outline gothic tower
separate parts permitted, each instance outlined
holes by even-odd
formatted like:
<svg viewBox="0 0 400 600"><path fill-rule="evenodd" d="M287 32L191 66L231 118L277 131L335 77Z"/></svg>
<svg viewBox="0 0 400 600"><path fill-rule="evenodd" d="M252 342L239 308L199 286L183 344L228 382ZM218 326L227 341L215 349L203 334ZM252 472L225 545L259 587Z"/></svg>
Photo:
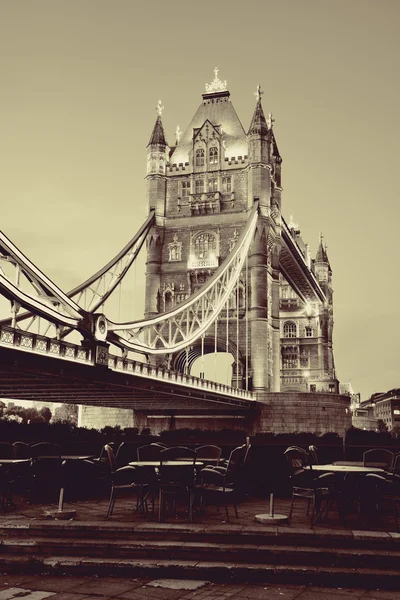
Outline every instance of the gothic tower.
<svg viewBox="0 0 400 600"><path fill-rule="evenodd" d="M247 221L255 201L259 203L258 220L246 267L242 272L229 306L220 314L217 322L192 347L166 359L166 364L179 371L189 371L195 360L203 353L230 352L234 358L232 384L262 392L279 392L281 388L281 350L282 324L280 288L285 286L280 274L281 220L281 160L274 134L272 114L266 120L262 105L262 92L258 85L254 112L247 134L234 109L226 83L220 80L215 68L215 77L202 96L202 101L184 133L177 127L175 146L168 148L162 124L162 106L159 102L158 115L147 149L147 192L149 209L155 211L156 222L148 238L147 251L145 316L170 310L183 302L203 285L230 253ZM333 368L331 345L332 322L328 306L319 317L326 341L318 362L320 371ZM328 267L316 256L315 267L320 282Z"/></svg>

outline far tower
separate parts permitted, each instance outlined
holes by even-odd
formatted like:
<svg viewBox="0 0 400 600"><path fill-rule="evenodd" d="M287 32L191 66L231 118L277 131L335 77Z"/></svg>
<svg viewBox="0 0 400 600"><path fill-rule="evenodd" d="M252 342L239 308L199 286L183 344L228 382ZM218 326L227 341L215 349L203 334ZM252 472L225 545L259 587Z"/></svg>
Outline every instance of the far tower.
<svg viewBox="0 0 400 600"><path fill-rule="evenodd" d="M215 327L210 327L205 336L188 349L164 359L167 365L179 371L190 371L194 361L203 353L229 351L235 359L232 384L261 392L279 392L285 377L282 367L281 350L282 325L279 287L285 286L280 273L281 223L281 159L275 137L272 115L264 116L261 86L257 86L254 112L247 132L243 127L232 104L226 81L220 81L216 68L213 81L207 85L199 106L186 130L182 133L177 128L176 143L168 148L162 122L162 104L158 105L158 114L147 148L147 190L149 209L155 209L156 222L147 241L146 294L145 312L147 317L174 308L202 287L230 253L248 219L255 202L259 204L258 221L246 268L242 273L228 309L222 312ZM316 377L333 379L333 360L329 359L332 326L328 305L319 320L325 324L318 330L324 338L328 359L321 359L315 371ZM315 265L318 281L322 281L324 264L316 259Z"/></svg>

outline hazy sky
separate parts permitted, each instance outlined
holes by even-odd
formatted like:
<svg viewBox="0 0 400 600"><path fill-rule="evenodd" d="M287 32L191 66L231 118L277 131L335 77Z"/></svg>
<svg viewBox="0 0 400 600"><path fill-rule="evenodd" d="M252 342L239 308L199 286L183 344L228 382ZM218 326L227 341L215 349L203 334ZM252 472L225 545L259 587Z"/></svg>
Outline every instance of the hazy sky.
<svg viewBox="0 0 400 600"><path fill-rule="evenodd" d="M283 163L283 214L287 220L292 213L314 255L321 230L324 235L333 272L334 294L334 350L339 381L350 381L364 399L374 392L400 387L398 310L400 294L398 234L399 202L399 145L400 1L394 0L264 0L169 3L163 1L141 2L134 0L0 0L0 164L1 230L66 292L101 267L131 238L147 215L145 193L146 148L156 117L155 107L160 98L165 106L163 121L168 141L172 146L177 123L183 131L200 103L205 83L212 81L216 64L221 78L227 80L233 104L247 132L255 105L254 90L262 84L264 113L272 112L275 118L275 132ZM137 267L133 276L138 291L128 300L130 316L140 318L143 307L144 268Z"/></svg>

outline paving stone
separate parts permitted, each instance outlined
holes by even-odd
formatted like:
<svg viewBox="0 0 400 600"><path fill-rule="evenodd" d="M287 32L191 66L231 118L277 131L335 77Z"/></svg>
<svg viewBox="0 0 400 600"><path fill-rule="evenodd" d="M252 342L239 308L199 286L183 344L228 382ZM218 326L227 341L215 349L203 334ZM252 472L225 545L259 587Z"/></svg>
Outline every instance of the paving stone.
<svg viewBox="0 0 400 600"><path fill-rule="evenodd" d="M32 576L28 574L25 575L5 573L0 573L0 590L7 589L10 587L24 587L25 583L30 581Z"/></svg>
<svg viewBox="0 0 400 600"><path fill-rule="evenodd" d="M366 600L400 600L400 590L368 590L362 598Z"/></svg>
<svg viewBox="0 0 400 600"><path fill-rule="evenodd" d="M51 600L84 600L87 596L83 594L79 594L72 592L68 592L67 590L66 592L62 592L58 593L51 597Z"/></svg>
<svg viewBox="0 0 400 600"><path fill-rule="evenodd" d="M296 600L354 600L354 595L341 593L342 590L319 588L321 589L309 589L302 592L296 597ZM361 597L364 598L364 596Z"/></svg>
<svg viewBox="0 0 400 600"><path fill-rule="evenodd" d="M17 597L20 600L44 600L44 599L54 595L52 592L48 592L36 590L30 590L26 588L12 587L0 591L0 600L12 600Z"/></svg>
<svg viewBox="0 0 400 600"><path fill-rule="evenodd" d="M249 586L241 590L240 597L244 599L261 600L293 600L299 597L299 595L304 588L303 586L293 587L288 587L284 586L280 587L266 584L262 586Z"/></svg>
<svg viewBox="0 0 400 600"><path fill-rule="evenodd" d="M88 577L77 577L65 576L57 577L46 575L42 575L39 577L28 579L22 587L25 587L32 590L38 590L56 592L63 592L67 590L69 591L74 589L78 586L88 581Z"/></svg>
<svg viewBox="0 0 400 600"><path fill-rule="evenodd" d="M364 597L365 589L353 588L332 588L320 586L313 586L311 591L315 592L326 593L334 593L340 596L349 596L353 598L353 599L358 598ZM302 600L301 596L299 600ZM309 591L308 586L307 591Z"/></svg>
<svg viewBox="0 0 400 600"><path fill-rule="evenodd" d="M102 596L116 596L124 593L138 586L133 582L128 581L121 581L105 580L102 578L99 580L95 580L87 581L75 587L74 586L74 591L80 594L86 594Z"/></svg>

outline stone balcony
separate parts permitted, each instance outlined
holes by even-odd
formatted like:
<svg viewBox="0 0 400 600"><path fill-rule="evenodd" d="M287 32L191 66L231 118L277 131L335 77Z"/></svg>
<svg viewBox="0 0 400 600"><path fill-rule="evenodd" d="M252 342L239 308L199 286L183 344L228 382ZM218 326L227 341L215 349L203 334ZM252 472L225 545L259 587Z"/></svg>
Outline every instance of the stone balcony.
<svg viewBox="0 0 400 600"><path fill-rule="evenodd" d="M211 192L199 194L192 194L190 197L190 207L192 215L202 215L220 213L221 211L221 201L222 197L221 193L217 191L218 192Z"/></svg>

